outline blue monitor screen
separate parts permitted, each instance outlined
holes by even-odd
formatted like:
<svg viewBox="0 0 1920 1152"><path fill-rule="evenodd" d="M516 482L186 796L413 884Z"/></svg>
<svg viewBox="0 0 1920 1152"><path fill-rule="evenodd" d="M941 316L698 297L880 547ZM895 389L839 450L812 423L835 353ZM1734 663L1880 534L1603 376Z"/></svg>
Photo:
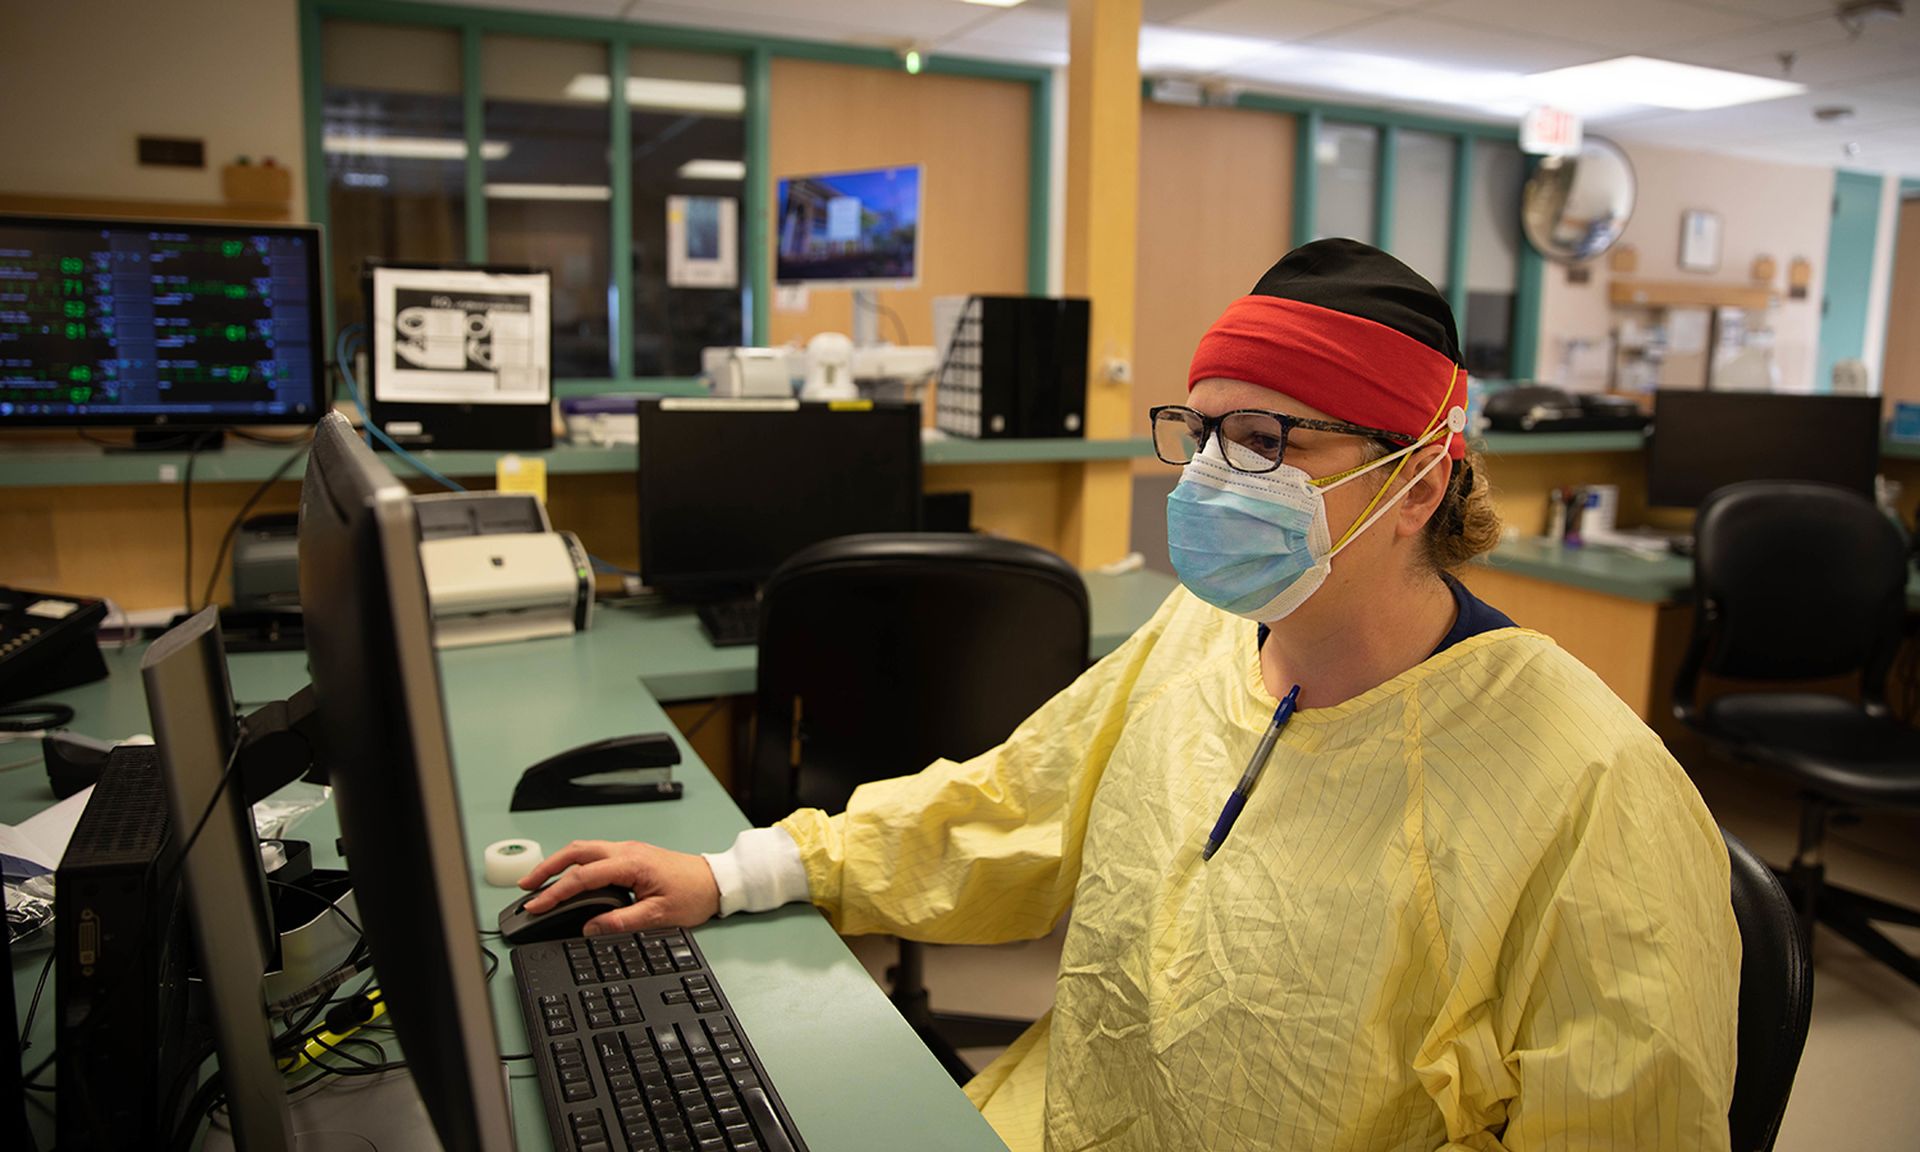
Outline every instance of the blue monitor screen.
<svg viewBox="0 0 1920 1152"><path fill-rule="evenodd" d="M325 366L321 321L320 234L313 228L176 222L146 223L0 217L0 425L165 424L192 426L313 422L320 407Z"/></svg>
<svg viewBox="0 0 1920 1152"><path fill-rule="evenodd" d="M776 280L783 283L902 284L918 280L917 243L921 209L921 170L917 165L852 172L787 178L778 183L778 226Z"/></svg>

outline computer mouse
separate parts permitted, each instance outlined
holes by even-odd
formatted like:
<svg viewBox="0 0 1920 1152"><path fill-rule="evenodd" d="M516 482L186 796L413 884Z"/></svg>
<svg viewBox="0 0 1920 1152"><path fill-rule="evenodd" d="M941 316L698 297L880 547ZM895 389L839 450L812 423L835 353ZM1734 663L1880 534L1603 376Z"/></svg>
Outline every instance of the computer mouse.
<svg viewBox="0 0 1920 1152"><path fill-rule="evenodd" d="M539 895L540 891L530 893L503 909L498 918L498 927L503 940L511 946L580 936L586 923L601 914L627 906L632 900L631 892L616 885L582 891L542 913L530 913L525 908L526 903Z"/></svg>

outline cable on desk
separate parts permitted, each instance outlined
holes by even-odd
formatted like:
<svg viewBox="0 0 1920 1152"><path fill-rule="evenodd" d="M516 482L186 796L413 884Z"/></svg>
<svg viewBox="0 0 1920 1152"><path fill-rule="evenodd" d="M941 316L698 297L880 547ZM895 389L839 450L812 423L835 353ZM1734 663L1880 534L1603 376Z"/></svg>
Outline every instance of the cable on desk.
<svg viewBox="0 0 1920 1152"><path fill-rule="evenodd" d="M21 1053L25 1053L31 1046L30 1039L32 1024L45 987L53 967L58 949L50 951L41 971L22 1024L18 1048Z"/></svg>
<svg viewBox="0 0 1920 1152"><path fill-rule="evenodd" d="M296 439L297 447L249 496L230 521L220 543L198 607L204 607L212 603L219 577L236 536L248 514L276 483L280 481L292 467L310 448L311 432ZM188 612L195 611L195 605L189 601ZM274 444L282 444L290 441L273 440Z"/></svg>
<svg viewBox="0 0 1920 1152"><path fill-rule="evenodd" d="M62 728L70 724L75 717L74 709L65 704L49 701L9 704L0 707L0 734L24 734Z"/></svg>
<svg viewBox="0 0 1920 1152"><path fill-rule="evenodd" d="M184 543L183 610L193 611L193 571L192 484L197 457L211 439L212 434L200 434L194 438L188 450L182 485L182 504Z"/></svg>
<svg viewBox="0 0 1920 1152"><path fill-rule="evenodd" d="M428 465L395 441L371 419L362 389L351 368L352 357L363 341L358 322L341 328L335 347L335 365L342 380L347 386L361 418L363 430L399 457L420 474L455 492L467 492L467 488ZM588 558L595 570L606 574L639 577L640 572L617 565L589 553Z"/></svg>

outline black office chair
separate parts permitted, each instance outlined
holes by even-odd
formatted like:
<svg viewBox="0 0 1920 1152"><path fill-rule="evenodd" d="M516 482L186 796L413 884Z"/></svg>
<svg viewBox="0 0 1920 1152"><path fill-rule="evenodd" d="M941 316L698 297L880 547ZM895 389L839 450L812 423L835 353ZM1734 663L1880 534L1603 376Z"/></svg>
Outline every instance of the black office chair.
<svg viewBox="0 0 1920 1152"><path fill-rule="evenodd" d="M970 534L854 535L811 546L782 563L765 584L761 604L756 713L746 804L755 823L766 824L801 806L840 811L858 784L913 773L940 758L967 759L993 747L1087 667L1090 608L1079 573L1058 556L1037 547ZM902 939L890 997L958 1083L973 1076L956 1049L1009 1044L1032 1022L938 1013L928 1003L922 945Z"/></svg>
<svg viewBox="0 0 1920 1152"><path fill-rule="evenodd" d="M1920 927L1920 912L1826 883L1821 851L1829 818L1837 811L1864 809L1920 812L1920 733L1892 720L1885 699L1887 674L1901 639L1905 611L1906 547L1894 525L1866 498L1840 487L1804 482L1749 481L1718 489L1702 503L1695 525L1694 630L1673 690L1674 714L1731 759L1781 773L1804 788L1799 845L1784 880L1797 905L1801 933L1810 951L1816 919L1918 984L1920 961L1874 927L1875 921ZM1753 682L1808 681L1856 674L1860 675L1860 700L1803 690L1743 690L1698 703L1701 674Z"/></svg>
<svg viewBox="0 0 1920 1152"><path fill-rule="evenodd" d="M1729 1118L1732 1152L1768 1152L1774 1145L1807 1035L1812 1001L1813 968L1790 900L1775 874L1738 839L1722 830L1731 864L1731 899L1742 942L1739 998L1736 1078Z"/></svg>

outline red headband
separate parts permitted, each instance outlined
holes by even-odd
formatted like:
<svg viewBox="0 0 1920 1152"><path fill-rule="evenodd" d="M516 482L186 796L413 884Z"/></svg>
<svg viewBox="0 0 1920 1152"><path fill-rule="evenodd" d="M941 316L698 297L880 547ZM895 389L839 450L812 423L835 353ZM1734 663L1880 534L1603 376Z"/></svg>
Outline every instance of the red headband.
<svg viewBox="0 0 1920 1152"><path fill-rule="evenodd" d="M1189 388L1203 379L1222 378L1249 382L1275 391L1348 422L1413 436L1444 425L1448 408L1466 405L1466 376L1444 354L1399 331L1369 319L1289 299L1252 295L1237 299L1202 338L1191 361ZM1464 458L1465 436L1454 436L1450 449L1453 460Z"/></svg>

